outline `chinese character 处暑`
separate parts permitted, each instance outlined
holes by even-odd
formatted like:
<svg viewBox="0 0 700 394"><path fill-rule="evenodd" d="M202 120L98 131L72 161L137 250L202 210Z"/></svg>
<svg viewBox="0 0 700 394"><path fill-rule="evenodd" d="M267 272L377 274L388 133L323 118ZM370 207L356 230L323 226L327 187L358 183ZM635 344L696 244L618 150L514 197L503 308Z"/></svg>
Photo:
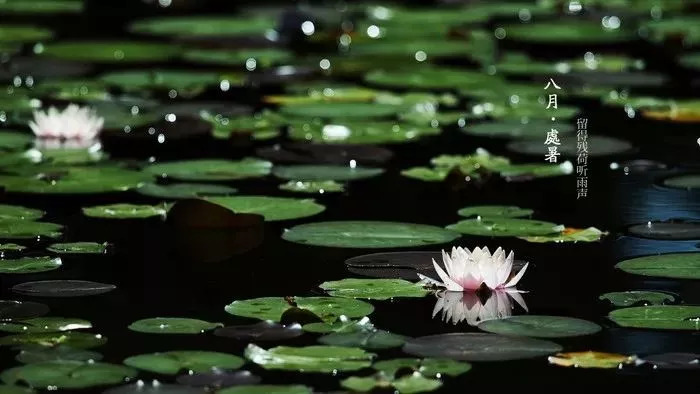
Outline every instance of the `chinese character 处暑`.
<svg viewBox="0 0 700 394"><path fill-rule="evenodd" d="M577 169L576 171L578 176L583 176L583 177L587 176L587 168L588 167L579 165L578 167L577 165Z"/></svg>
<svg viewBox="0 0 700 394"><path fill-rule="evenodd" d="M555 94L550 94L548 104L546 108L548 109L551 108L557 109L558 108L557 99L557 95Z"/></svg>
<svg viewBox="0 0 700 394"><path fill-rule="evenodd" d="M580 153L588 153L588 148L587 141L585 140L583 141L581 141L577 142L577 152Z"/></svg>
<svg viewBox="0 0 700 394"><path fill-rule="evenodd" d="M587 182L588 178L586 177L578 177L577 180L577 188L582 189L587 189L588 185Z"/></svg>
<svg viewBox="0 0 700 394"><path fill-rule="evenodd" d="M557 151L557 146L552 146L548 147L548 152L545 156L545 160L550 162L551 163L557 163L558 158L561 154Z"/></svg>
<svg viewBox="0 0 700 394"><path fill-rule="evenodd" d="M558 86L552 78L550 78L546 85L544 89L546 90L550 88L550 86L552 86L556 89L559 90L562 88Z"/></svg>
<svg viewBox="0 0 700 394"><path fill-rule="evenodd" d="M578 118L577 121L577 126L579 130L582 130L587 128L587 118Z"/></svg>
<svg viewBox="0 0 700 394"><path fill-rule="evenodd" d="M588 157L587 153L583 152L581 153L579 153L577 159L577 164L582 165L587 165L587 161Z"/></svg>
<svg viewBox="0 0 700 394"><path fill-rule="evenodd" d="M587 140L588 137L587 130L578 130L577 133L577 141L579 141L579 142Z"/></svg>
<svg viewBox="0 0 700 394"><path fill-rule="evenodd" d="M561 143L558 136L558 131L555 129L551 129L551 131L547 133L546 140L544 144L547 145L560 145Z"/></svg>
<svg viewBox="0 0 700 394"><path fill-rule="evenodd" d="M579 199L583 197L587 197L587 189L578 189L577 199Z"/></svg>

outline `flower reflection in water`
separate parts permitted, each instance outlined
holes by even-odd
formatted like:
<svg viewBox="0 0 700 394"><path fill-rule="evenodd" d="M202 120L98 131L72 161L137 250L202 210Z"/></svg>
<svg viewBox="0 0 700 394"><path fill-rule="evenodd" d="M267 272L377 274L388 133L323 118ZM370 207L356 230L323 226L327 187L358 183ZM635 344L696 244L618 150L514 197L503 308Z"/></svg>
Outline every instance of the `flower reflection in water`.
<svg viewBox="0 0 700 394"><path fill-rule="evenodd" d="M515 307L513 300L526 311L529 311L521 293L514 289L508 290L496 290L488 292L488 294L479 294L483 292L466 292L444 291L436 293L438 299L433 311L433 318L442 311L442 320L456 324L466 320L468 324L473 326L482 321L493 319L499 319L511 316Z"/></svg>

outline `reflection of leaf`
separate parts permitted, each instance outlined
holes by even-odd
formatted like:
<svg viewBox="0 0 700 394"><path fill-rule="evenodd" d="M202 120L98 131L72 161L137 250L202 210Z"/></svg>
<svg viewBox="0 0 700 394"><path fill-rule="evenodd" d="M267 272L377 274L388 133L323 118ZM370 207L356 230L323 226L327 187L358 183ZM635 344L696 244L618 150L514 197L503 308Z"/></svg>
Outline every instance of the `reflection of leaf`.
<svg viewBox="0 0 700 394"><path fill-rule="evenodd" d="M588 351L584 352L559 353L555 356L548 357L548 361L552 364L565 367L594 368L619 368L620 365L627 364L631 364L635 362L637 356L628 356L620 354Z"/></svg>
<svg viewBox="0 0 700 394"><path fill-rule="evenodd" d="M358 348L329 346L289 347L282 346L266 350L250 343L245 352L246 358L266 369L273 369L294 370L304 372L316 372L329 373L337 371L351 371L369 367L375 355Z"/></svg>

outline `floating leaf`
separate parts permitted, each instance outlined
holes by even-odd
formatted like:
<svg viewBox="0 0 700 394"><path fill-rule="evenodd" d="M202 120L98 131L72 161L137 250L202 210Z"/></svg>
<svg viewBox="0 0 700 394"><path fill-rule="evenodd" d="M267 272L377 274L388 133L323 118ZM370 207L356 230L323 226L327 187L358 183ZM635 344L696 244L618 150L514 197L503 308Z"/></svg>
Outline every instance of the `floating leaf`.
<svg viewBox="0 0 700 394"><path fill-rule="evenodd" d="M252 325L229 326L216 329L214 333L217 336L236 339L236 340L255 341L276 341L294 338L303 335L302 327L296 323L284 325L270 321L263 321Z"/></svg>
<svg viewBox="0 0 700 394"><path fill-rule="evenodd" d="M682 240L691 240L700 239L700 221L689 221L674 220L661 222L657 221L629 226L628 230L632 235L640 237L655 239Z"/></svg>
<svg viewBox="0 0 700 394"><path fill-rule="evenodd" d="M455 361L450 359L435 359L429 358L423 359L401 358L399 359L387 360L375 362L372 367L376 370L380 371L389 376L394 376L400 370L404 368L410 368L424 376L432 378L445 376L456 377L471 370L471 364L464 362Z"/></svg>
<svg viewBox="0 0 700 394"><path fill-rule="evenodd" d="M129 92L141 92L144 90L175 90L179 95L187 97L195 96L205 90L207 86L218 85L222 79L219 73L213 72L186 70L138 70L116 71L101 75L99 80L111 86L115 86ZM230 83L236 82L231 75Z"/></svg>
<svg viewBox="0 0 700 394"><path fill-rule="evenodd" d="M310 312L327 322L333 322L343 315L350 318L357 318L366 316L373 312L374 308L371 304L358 300L344 298L322 297L295 297L293 300L297 307ZM293 307L288 301L280 297L266 297L262 298L235 301L225 307L225 311L234 315L265 320L280 321L283 313Z"/></svg>
<svg viewBox="0 0 700 394"><path fill-rule="evenodd" d="M614 27L598 22L586 22L580 21L573 23L567 20L562 21L542 22L509 25L505 27L505 33L507 38L519 41L538 43L557 44L581 44L604 43L616 43L630 41L634 39L636 34L635 30L625 28L618 25Z"/></svg>
<svg viewBox="0 0 700 394"><path fill-rule="evenodd" d="M0 220L36 220L44 216L44 212L40 210L20 206L0 204Z"/></svg>
<svg viewBox="0 0 700 394"><path fill-rule="evenodd" d="M121 383L137 375L137 371L130 368L119 365L98 362L62 361L48 362L24 365L3 371L0 377L5 383L12 384L25 382L32 386L44 388L49 387L56 387L60 389L76 389Z"/></svg>
<svg viewBox="0 0 700 394"><path fill-rule="evenodd" d="M338 371L352 371L369 367L375 355L358 348L329 346L289 347L277 347L266 350L250 343L245 352L246 358L266 369L273 369L292 370L304 372L334 373Z"/></svg>
<svg viewBox="0 0 700 394"><path fill-rule="evenodd" d="M238 65L243 66L252 63L257 68L264 68L290 61L294 58L290 52L282 49L274 48L262 48L258 49L215 50L207 49L196 49L186 51L183 55L184 59L192 62L209 64L224 65Z"/></svg>
<svg viewBox="0 0 700 394"><path fill-rule="evenodd" d="M42 316L48 313L49 309L46 305L34 302L26 301L0 300L0 320L27 319Z"/></svg>
<svg viewBox="0 0 700 394"><path fill-rule="evenodd" d="M0 186L4 187L8 192L50 194L81 194L115 192L124 191L138 186L150 177L139 172L113 167L62 167L53 171L34 171L28 174L0 176Z"/></svg>
<svg viewBox="0 0 700 394"><path fill-rule="evenodd" d="M50 317L39 317L27 319L19 320L14 320L7 322L0 322L0 331L15 333L32 333L55 332L69 331L71 330L92 328L92 324L86 320L74 318Z"/></svg>
<svg viewBox="0 0 700 394"><path fill-rule="evenodd" d="M83 0L6 0L2 3L0 3L0 13L34 14L80 13L83 9Z"/></svg>
<svg viewBox="0 0 700 394"><path fill-rule="evenodd" d="M236 369L241 367L245 361L239 357L225 353L202 351L170 351L170 352L146 354L134 356L128 358L124 360L124 364L131 367L159 374L174 375L183 370L194 372L208 372L214 369Z"/></svg>
<svg viewBox="0 0 700 394"><path fill-rule="evenodd" d="M563 230L563 226L549 222L525 219L509 218L485 217L487 218L464 220L446 227L449 230L457 231L464 234L486 236L532 236L558 234Z"/></svg>
<svg viewBox="0 0 700 394"><path fill-rule="evenodd" d="M157 318L142 319L131 323L128 328L133 331L145 333L158 334L199 334L223 326L221 323L213 323L196 319L184 318L157 317Z"/></svg>
<svg viewBox="0 0 700 394"><path fill-rule="evenodd" d="M178 161L159 163L150 165L145 168L144 172L160 177L167 177L185 181L218 181L235 180L249 178L261 177L269 174L272 167L272 163L262 160L251 158L247 158L239 161L235 161L207 159Z"/></svg>
<svg viewBox="0 0 700 394"><path fill-rule="evenodd" d="M240 386L228 388L218 391L218 394L312 394L312 389L306 386L300 385L244 385Z"/></svg>
<svg viewBox="0 0 700 394"><path fill-rule="evenodd" d="M319 338L319 342L326 345L348 347L356 347L373 350L378 349L387 349L402 346L405 342L406 337L382 330L372 328L350 332L336 332L325 335Z"/></svg>
<svg viewBox="0 0 700 394"><path fill-rule="evenodd" d="M102 294L116 289L116 285L88 281L76 280L48 280L44 281L26 282L12 287L12 291L22 295L44 297L76 297Z"/></svg>
<svg viewBox="0 0 700 394"><path fill-rule="evenodd" d="M211 36L215 37L260 34L273 29L275 25L275 19L242 17L202 16L195 16L190 15L183 17L166 17L154 18L137 21L130 25L129 30L136 33L141 33L145 34L181 37L202 37Z"/></svg>
<svg viewBox="0 0 700 394"><path fill-rule="evenodd" d="M607 300L615 306L620 307L625 307L632 306L639 303L643 303L643 305L661 305L674 302L676 299L672 294L654 291L626 291L624 292L612 292L603 294L598 298L601 300Z"/></svg>
<svg viewBox="0 0 700 394"><path fill-rule="evenodd" d="M335 222L323 222L299 225L287 230L283 235L283 239L297 243L320 246L354 248L376 248L407 247L447 243L459 237L457 233L428 225L392 222L366 221L337 221Z"/></svg>
<svg viewBox="0 0 700 394"><path fill-rule="evenodd" d="M291 180L286 183L280 185L279 188L281 190L300 193L308 193L317 194L345 192L345 188L343 184L332 180L326 181L297 181Z"/></svg>
<svg viewBox="0 0 700 394"><path fill-rule="evenodd" d="M548 357L549 363L556 365L565 367L590 368L608 368L606 369L618 368L622 365L627 364L633 364L636 360L636 356L628 356L619 354L599 352L590 351L582 352L560 353L555 356Z"/></svg>
<svg viewBox="0 0 700 394"><path fill-rule="evenodd" d="M416 373L396 379L388 378L380 373L367 377L350 377L341 381L341 386L347 389L353 390L355 392L367 392L377 388L382 388L393 387L398 393L416 393L433 391L443 386L440 380L426 378L419 373Z"/></svg>
<svg viewBox="0 0 700 394"><path fill-rule="evenodd" d="M125 204L115 204L111 205L98 206L82 208L82 213L89 217L107 219L141 219L160 216L163 217L167 215L167 210L164 206L160 206Z"/></svg>
<svg viewBox="0 0 700 394"><path fill-rule="evenodd" d="M424 357L434 357L468 361L504 361L538 357L562 351L562 347L553 342L523 337L510 337L493 334L475 333L453 333L421 337L408 340L403 349L406 353Z"/></svg>
<svg viewBox="0 0 700 394"><path fill-rule="evenodd" d="M366 103L360 103L326 102L316 103L300 104L281 106L280 113L290 116L303 117L314 117L332 119L357 119L382 118L394 116L403 109L401 106L392 104Z"/></svg>
<svg viewBox="0 0 700 394"><path fill-rule="evenodd" d="M617 309L610 312L608 316L611 320L623 327L659 329L680 330L696 330L700 329L700 306L672 305L655 305L653 306L647 306Z"/></svg>
<svg viewBox="0 0 700 394"><path fill-rule="evenodd" d="M98 361L102 359L102 355L96 352L82 349L77 349L67 346L60 345L52 347L47 347L36 345L24 345L16 357L16 360L24 364L29 364L53 361Z"/></svg>
<svg viewBox="0 0 700 394"><path fill-rule="evenodd" d="M326 180L339 181L349 181L374 177L382 174L385 170L378 168L322 165L297 165L293 166L277 166L273 169L273 173L276 177L287 180L314 181L322 181Z"/></svg>
<svg viewBox="0 0 700 394"><path fill-rule="evenodd" d="M0 338L0 345L14 346L35 345L39 345L45 347L49 347L66 346L79 349L87 349L100 346L107 342L106 338L99 334L91 334L72 331L66 332L46 332L11 335Z"/></svg>
<svg viewBox="0 0 700 394"><path fill-rule="evenodd" d="M279 197L257 196L231 196L227 197L209 197L205 200L227 208L235 213L254 214L263 216L266 221L275 221L296 219L315 215L324 211L326 207L317 203L312 199L299 199Z"/></svg>
<svg viewBox="0 0 700 394"><path fill-rule="evenodd" d="M688 174L686 175L681 175L668 178L663 181L663 185L670 187L686 189L690 190L700 188L700 175L694 174Z"/></svg>
<svg viewBox="0 0 700 394"><path fill-rule="evenodd" d="M60 236L63 226L57 224L45 222L37 222L25 220L0 219L0 239L30 239L40 237L56 238Z"/></svg>
<svg viewBox="0 0 700 394"><path fill-rule="evenodd" d="M588 136L586 143L586 149L589 156L594 157L606 156L627 153L633 149L633 145L626 141L612 137L602 136ZM542 139L526 139L513 141L507 145L507 149L514 152L529 155L544 156L543 152L545 149ZM576 138L571 137L567 138L560 138L561 144L557 146L557 150L562 156L573 157L577 157L579 150L579 143Z"/></svg>
<svg viewBox="0 0 700 394"><path fill-rule="evenodd" d="M102 392L105 394L204 394L207 392L200 388L184 386L173 384L166 384L154 379L152 382L145 382L140 380L133 384L125 385L108 389Z"/></svg>
<svg viewBox="0 0 700 394"><path fill-rule="evenodd" d="M521 316L512 316L501 319L486 320L479 323L478 328L484 331L503 335L526 336L530 337L553 338L571 337L595 334L601 330L601 326L585 320L567 317L555 316L531 315L523 315Z"/></svg>
<svg viewBox="0 0 700 394"><path fill-rule="evenodd" d="M103 244L92 242L76 242L72 243L57 243L49 245L47 248L49 251L60 254L103 254L106 252L108 244L103 242Z"/></svg>
<svg viewBox="0 0 700 394"><path fill-rule="evenodd" d="M14 151L21 150L31 145L34 140L33 136L29 134L25 133L9 131L0 132L0 151Z"/></svg>
<svg viewBox="0 0 700 394"><path fill-rule="evenodd" d="M62 263L60 258L42 257L24 257L26 258L0 260L0 274L26 274L44 272L58 269Z"/></svg>
<svg viewBox="0 0 700 394"><path fill-rule="evenodd" d="M207 373L202 373L186 374L178 376L176 380L179 384L196 387L204 387L210 389L219 389L232 386L254 385L260 382L262 380L257 376L252 374L248 371L230 371L214 370Z"/></svg>
<svg viewBox="0 0 700 394"><path fill-rule="evenodd" d="M183 199L200 197L205 196L231 195L236 193L237 189L228 186L211 184L185 183L179 183L166 185L162 185L154 183L147 183L140 186L136 191L140 194L152 197L172 199Z"/></svg>
<svg viewBox="0 0 700 394"><path fill-rule="evenodd" d="M473 206L462 208L457 212L460 216L469 217L498 217L515 218L531 216L534 212L532 209L527 209L513 206L487 205L485 206Z"/></svg>
<svg viewBox="0 0 700 394"><path fill-rule="evenodd" d="M599 241L601 237L607 234L594 227L590 227L586 229L582 229L566 228L559 234L544 235L523 237L518 237L529 242L541 243L548 242L592 242Z"/></svg>
<svg viewBox="0 0 700 394"><path fill-rule="evenodd" d="M21 386L9 385L0 385L0 394L32 394L36 393L33 389Z"/></svg>
<svg viewBox="0 0 700 394"><path fill-rule="evenodd" d="M0 244L0 257L2 257L3 253L1 252L18 252L26 249L26 247L24 246L12 243L3 243L5 244Z"/></svg>
<svg viewBox="0 0 700 394"><path fill-rule="evenodd" d="M614 266L628 273L639 275L683 279L700 279L700 253L670 253L664 254L639 257L622 261Z"/></svg>
<svg viewBox="0 0 700 394"><path fill-rule="evenodd" d="M327 291L332 296L337 297L360 298L383 300L402 297L423 297L429 293L423 286L400 279L359 279L349 278L338 281L331 281L322 283L319 287Z"/></svg>
<svg viewBox="0 0 700 394"><path fill-rule="evenodd" d="M136 62L143 63L163 61L173 57L178 54L179 48L173 45L160 43L148 42L126 41L77 41L73 42L66 41L62 42L47 44L40 53L44 55L66 60L105 63L132 63Z"/></svg>
<svg viewBox="0 0 700 394"><path fill-rule="evenodd" d="M32 42L45 40L50 38L54 35L51 30L39 27L27 25L0 25L0 43L13 42Z"/></svg>
<svg viewBox="0 0 700 394"><path fill-rule="evenodd" d="M441 134L441 129L437 128L392 122L370 121L342 121L330 122L297 123L291 122L289 129L289 136L294 139L299 140L333 144L337 143L356 144L381 144L410 142L426 136Z"/></svg>
<svg viewBox="0 0 700 394"><path fill-rule="evenodd" d="M372 71L365 75L365 81L373 85L394 88L435 89L451 90L458 86L464 88L481 85L486 85L501 81L496 77L487 74L471 71L448 68L432 67L421 67L412 69L402 70L401 69L388 71L380 70Z"/></svg>

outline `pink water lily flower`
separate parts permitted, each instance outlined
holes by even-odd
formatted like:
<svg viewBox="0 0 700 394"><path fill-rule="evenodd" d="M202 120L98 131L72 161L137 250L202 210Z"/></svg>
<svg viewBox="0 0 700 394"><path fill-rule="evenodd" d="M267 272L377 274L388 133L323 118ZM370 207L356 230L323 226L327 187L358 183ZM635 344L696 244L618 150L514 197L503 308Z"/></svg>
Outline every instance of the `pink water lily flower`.
<svg viewBox="0 0 700 394"><path fill-rule="evenodd" d="M104 125L104 119L98 116L94 110L88 107L81 107L72 103L62 111L58 111L54 106L45 111L34 111L34 120L29 122L29 126L36 136L41 139L53 139L76 140L89 141L96 138Z"/></svg>
<svg viewBox="0 0 700 394"><path fill-rule="evenodd" d="M420 279L425 283L445 288L449 291L469 291L478 290L482 284L493 290L513 288L522 278L527 268L527 263L515 276L511 275L514 256L512 250L506 258L504 250L499 247L492 255L487 247L482 248L476 247L471 251L461 247L453 248L450 256L442 250L443 263L446 269L444 271L433 258L433 265L442 282L419 274Z"/></svg>

